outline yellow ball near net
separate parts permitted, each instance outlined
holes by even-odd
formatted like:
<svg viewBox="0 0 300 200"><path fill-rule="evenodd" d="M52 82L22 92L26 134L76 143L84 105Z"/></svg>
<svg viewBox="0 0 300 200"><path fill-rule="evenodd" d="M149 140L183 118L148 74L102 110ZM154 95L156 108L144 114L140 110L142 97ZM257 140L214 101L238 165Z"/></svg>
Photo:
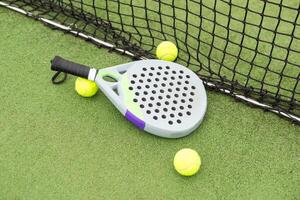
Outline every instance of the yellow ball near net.
<svg viewBox="0 0 300 200"><path fill-rule="evenodd" d="M195 150L187 148L184 148L177 152L174 158L174 159L173 163L176 171L180 174L184 176L191 176L195 174L199 171L201 164L201 159L199 155Z"/></svg>
<svg viewBox="0 0 300 200"><path fill-rule="evenodd" d="M178 50L175 44L169 41L163 41L157 46L156 53L157 58L162 60L169 61L173 61L177 58L178 54Z"/></svg>

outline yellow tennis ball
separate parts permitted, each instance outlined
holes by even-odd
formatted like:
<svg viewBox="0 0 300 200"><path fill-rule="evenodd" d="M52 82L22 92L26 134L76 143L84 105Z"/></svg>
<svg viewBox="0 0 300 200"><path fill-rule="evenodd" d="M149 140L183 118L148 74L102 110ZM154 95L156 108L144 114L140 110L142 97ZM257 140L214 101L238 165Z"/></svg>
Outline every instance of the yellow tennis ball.
<svg viewBox="0 0 300 200"><path fill-rule="evenodd" d="M96 94L98 90L98 88L95 82L93 81L88 80L83 78L77 78L75 84L75 89L78 94L84 97L90 97Z"/></svg>
<svg viewBox="0 0 300 200"><path fill-rule="evenodd" d="M184 176L191 176L195 174L199 171L201 164L201 159L199 155L195 150L187 148L184 148L177 152L174 158L174 159L173 163L175 168L178 173Z"/></svg>
<svg viewBox="0 0 300 200"><path fill-rule="evenodd" d="M169 41L163 41L157 46L156 53L157 58L162 60L169 61L173 61L177 58L178 54L178 50L175 44Z"/></svg>

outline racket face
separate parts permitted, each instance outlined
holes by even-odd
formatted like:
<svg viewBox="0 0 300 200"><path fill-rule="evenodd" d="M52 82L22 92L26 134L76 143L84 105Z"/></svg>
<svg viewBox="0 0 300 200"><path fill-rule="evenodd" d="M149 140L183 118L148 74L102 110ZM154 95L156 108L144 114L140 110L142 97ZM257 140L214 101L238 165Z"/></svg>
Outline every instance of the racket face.
<svg viewBox="0 0 300 200"><path fill-rule="evenodd" d="M125 116L129 120L142 129L153 134L163 137L172 138L176 138L185 136L190 133L199 126L205 114L207 103L206 93L202 82L196 74L187 68L175 63L158 60L147 60L143 61L138 61L114 67L111 71L119 71L126 69L125 73L119 76L117 86L119 100L110 97L116 106ZM101 82L99 84L100 88L105 83Z"/></svg>

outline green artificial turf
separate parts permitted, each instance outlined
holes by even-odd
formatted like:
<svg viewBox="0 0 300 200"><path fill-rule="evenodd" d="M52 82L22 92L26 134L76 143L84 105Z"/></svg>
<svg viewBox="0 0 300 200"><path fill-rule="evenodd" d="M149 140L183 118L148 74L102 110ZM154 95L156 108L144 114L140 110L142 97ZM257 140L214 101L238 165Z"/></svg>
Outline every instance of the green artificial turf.
<svg viewBox="0 0 300 200"><path fill-rule="evenodd" d="M52 74L49 61L57 54L81 63L102 68L129 61L129 58L113 53L108 53L106 49L99 49L78 38L49 29L38 22L0 7L0 199L37 200L44 199L204 199L208 200L213 199L273 199L300 199L300 128L273 114L235 102L232 98L213 92L208 91L208 110L202 125L190 136L180 139L164 139L156 137L139 130L130 123L128 123L100 91L94 98L81 98L74 90L75 77L69 76L65 84L53 85L50 80ZM177 150L188 146L198 151L202 157L202 165L201 172L190 178L179 176L173 169L172 160Z"/></svg>

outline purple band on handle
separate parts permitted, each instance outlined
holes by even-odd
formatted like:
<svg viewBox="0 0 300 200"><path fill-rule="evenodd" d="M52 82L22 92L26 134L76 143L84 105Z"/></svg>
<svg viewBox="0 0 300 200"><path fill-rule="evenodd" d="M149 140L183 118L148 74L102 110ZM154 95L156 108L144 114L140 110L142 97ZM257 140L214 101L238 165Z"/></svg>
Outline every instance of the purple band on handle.
<svg viewBox="0 0 300 200"><path fill-rule="evenodd" d="M127 119L133 123L134 124L141 129L144 129L145 125L145 122L134 115L134 114L127 110L125 115L126 119Z"/></svg>

